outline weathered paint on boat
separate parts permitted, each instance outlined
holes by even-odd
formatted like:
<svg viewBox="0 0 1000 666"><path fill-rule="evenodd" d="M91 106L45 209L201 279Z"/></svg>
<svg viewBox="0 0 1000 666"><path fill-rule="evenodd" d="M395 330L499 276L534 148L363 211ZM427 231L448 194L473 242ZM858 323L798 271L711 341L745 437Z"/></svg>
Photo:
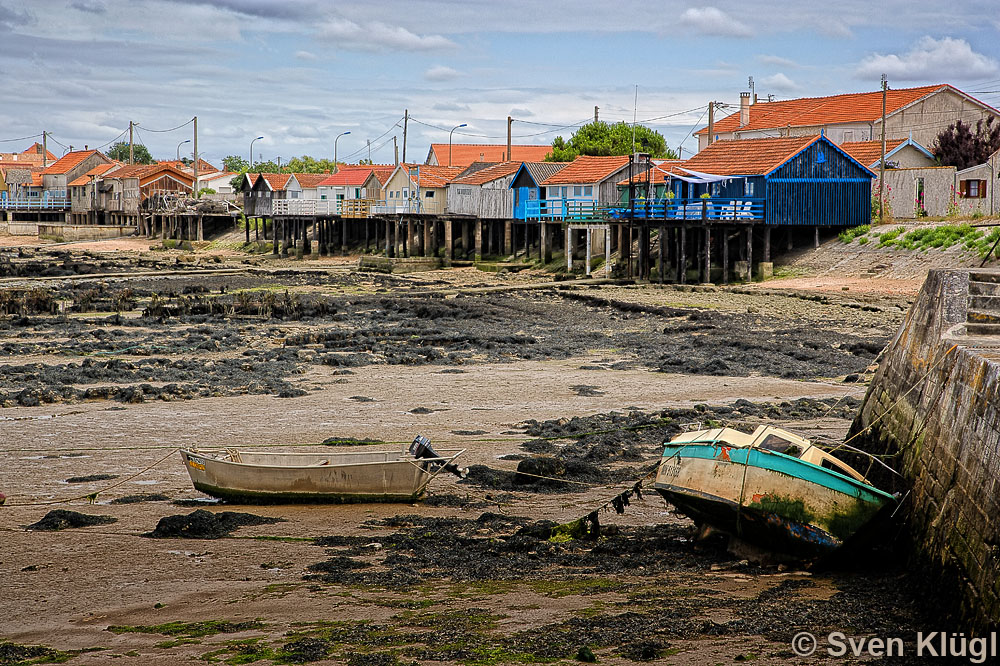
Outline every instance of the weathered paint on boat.
<svg viewBox="0 0 1000 666"><path fill-rule="evenodd" d="M747 542L772 550L799 556L811 556L827 553L837 549L886 505L895 502L894 498L863 481L859 474L841 463L842 473L790 455L751 446L752 438L742 433L735 433L749 438L736 447L721 441L715 443L697 442L698 437L688 437L686 442L674 441L666 445L654 486L663 497L697 522L710 525ZM808 441L795 438L808 447Z"/></svg>
<svg viewBox="0 0 1000 666"><path fill-rule="evenodd" d="M196 489L212 496L229 500L258 503L269 502L309 502L346 503L369 502L409 502L421 498L429 482L443 468L431 469L454 460L462 451L437 459L418 459L399 451L328 453L273 453L229 449L224 451L181 450L181 457Z"/></svg>

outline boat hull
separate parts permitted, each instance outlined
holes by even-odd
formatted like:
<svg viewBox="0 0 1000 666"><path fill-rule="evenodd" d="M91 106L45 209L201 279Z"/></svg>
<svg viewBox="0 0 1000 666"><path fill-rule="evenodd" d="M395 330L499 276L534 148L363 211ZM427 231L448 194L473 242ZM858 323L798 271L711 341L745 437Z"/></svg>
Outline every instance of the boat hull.
<svg viewBox="0 0 1000 666"><path fill-rule="evenodd" d="M346 503L373 502L411 502L420 498L433 475L427 464L415 461L398 452L322 453L318 454L239 452L239 461L223 459L202 452L181 450L181 456L195 489L211 496L232 501L248 503Z"/></svg>
<svg viewBox="0 0 1000 666"><path fill-rule="evenodd" d="M821 556L835 551L894 498L889 495L858 481L792 457L764 450L705 444L666 447L654 487L671 504L700 524L706 524L759 547L800 557Z"/></svg>

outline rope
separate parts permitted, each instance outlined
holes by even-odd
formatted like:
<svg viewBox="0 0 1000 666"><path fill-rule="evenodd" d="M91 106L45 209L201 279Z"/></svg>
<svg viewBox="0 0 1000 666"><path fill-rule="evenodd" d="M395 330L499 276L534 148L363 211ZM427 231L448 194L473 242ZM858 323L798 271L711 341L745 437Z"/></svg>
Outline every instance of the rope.
<svg viewBox="0 0 1000 666"><path fill-rule="evenodd" d="M45 506L68 503L82 499L87 499L96 498L100 493L105 492L123 484L139 476L152 469L172 456L178 450L175 446L168 454L151 465L136 473L96 491L78 496L64 499L41 502L5 503L3 506Z"/></svg>

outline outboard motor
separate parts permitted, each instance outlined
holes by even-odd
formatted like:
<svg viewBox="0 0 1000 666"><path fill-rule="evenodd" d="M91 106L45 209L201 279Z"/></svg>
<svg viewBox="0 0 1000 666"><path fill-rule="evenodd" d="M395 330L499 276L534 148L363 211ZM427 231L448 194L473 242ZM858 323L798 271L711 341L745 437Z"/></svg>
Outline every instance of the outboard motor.
<svg viewBox="0 0 1000 666"><path fill-rule="evenodd" d="M426 459L443 458L431 446L429 438L417 435L409 447L410 454L418 459ZM467 467L461 468L453 463L443 464L444 470L462 479L466 478L469 470ZM434 462L428 463L432 469L436 469L442 466L440 462Z"/></svg>

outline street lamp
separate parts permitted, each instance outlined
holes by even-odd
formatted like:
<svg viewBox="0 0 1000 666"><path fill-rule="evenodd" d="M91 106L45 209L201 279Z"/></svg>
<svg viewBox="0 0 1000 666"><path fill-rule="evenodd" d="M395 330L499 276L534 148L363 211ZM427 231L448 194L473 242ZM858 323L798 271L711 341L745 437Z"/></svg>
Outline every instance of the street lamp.
<svg viewBox="0 0 1000 666"><path fill-rule="evenodd" d="M468 124L464 123L454 127L449 133L449 162L448 166L451 167L452 165L452 134L455 130L459 128L466 127Z"/></svg>
<svg viewBox="0 0 1000 666"><path fill-rule="evenodd" d="M180 161L179 153L179 149L181 145L188 143L192 142L191 141L190 139L180 142L177 146L177 150L176 161Z"/></svg>
<svg viewBox="0 0 1000 666"><path fill-rule="evenodd" d="M334 168L333 174L338 172L337 153L337 145L339 138L345 135L351 134L351 131L345 131L337 136L335 140Z"/></svg>
<svg viewBox="0 0 1000 666"><path fill-rule="evenodd" d="M262 139L265 137L261 136L258 136L250 142L250 157L249 164L252 169L253 163L253 156L252 152L253 144L256 140Z"/></svg>

